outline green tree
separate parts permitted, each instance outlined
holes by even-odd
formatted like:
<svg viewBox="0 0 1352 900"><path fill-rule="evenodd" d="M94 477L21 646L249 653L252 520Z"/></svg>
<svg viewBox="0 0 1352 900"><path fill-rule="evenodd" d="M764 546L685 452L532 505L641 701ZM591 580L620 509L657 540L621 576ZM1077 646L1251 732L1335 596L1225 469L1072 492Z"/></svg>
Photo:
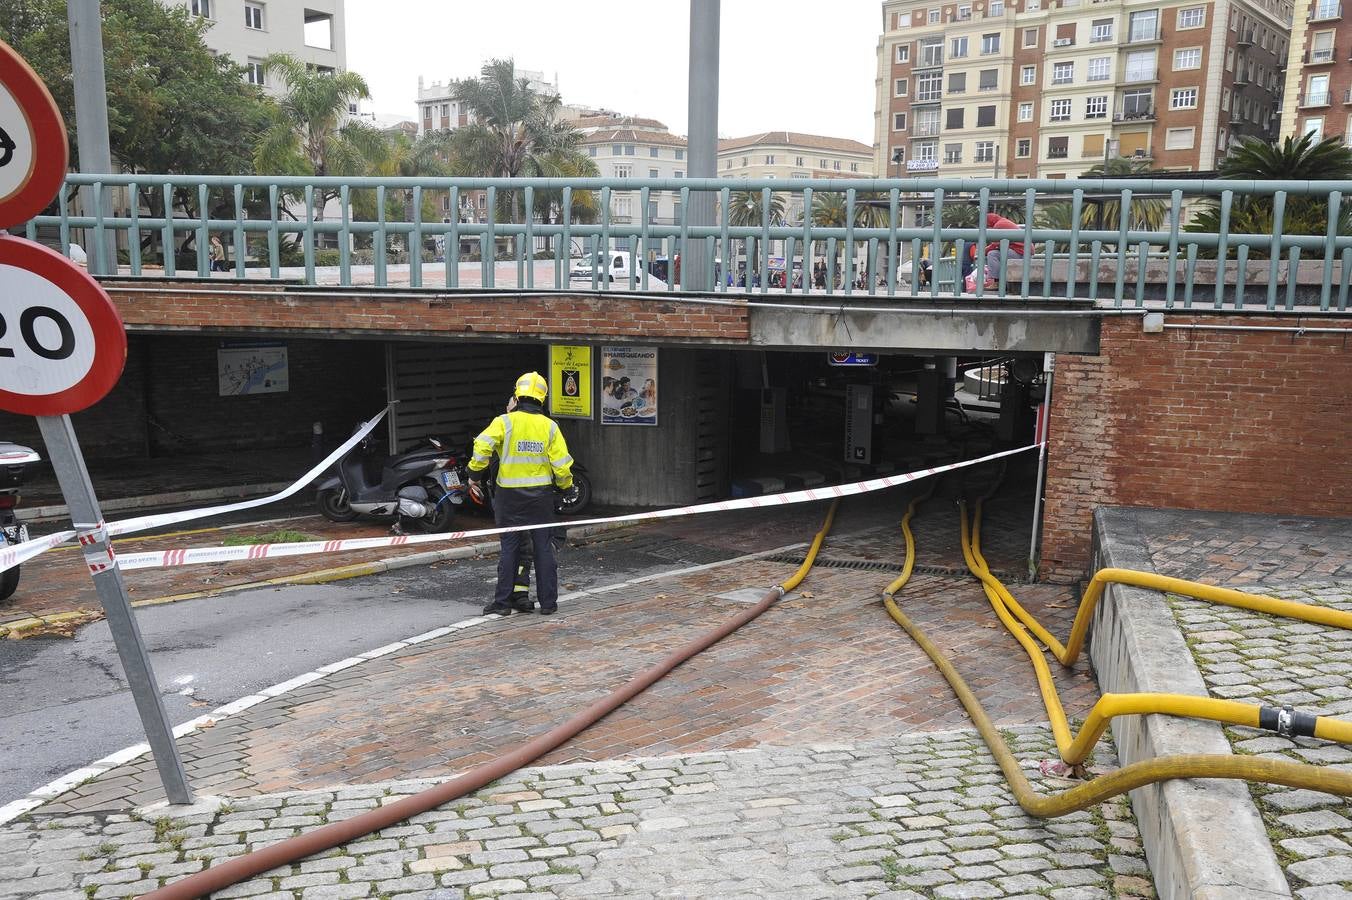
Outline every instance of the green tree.
<svg viewBox="0 0 1352 900"><path fill-rule="evenodd" d="M452 86L452 94L470 113L470 123L452 131L456 174L485 177L530 177L546 175L549 170L578 164L581 135L568 124L558 121L560 102L559 96L538 93L532 90L527 79L517 77L513 60L494 59L482 66L480 77L460 80ZM522 197L518 190L498 192L499 211L518 223L522 216Z"/></svg>
<svg viewBox="0 0 1352 900"><path fill-rule="evenodd" d="M323 177L366 175L386 160L391 149L382 131L349 117L350 104L369 97L369 89L363 77L353 72L327 73L314 69L290 54L277 53L264 60L265 71L285 82L288 92L275 108L269 125L259 138L254 154L255 164L259 172ZM324 205L340 193L334 188L314 191L314 216L322 221Z"/></svg>
<svg viewBox="0 0 1352 900"><path fill-rule="evenodd" d="M763 225L765 209L760 191L743 190L730 192L727 213L729 225L736 227L759 227ZM784 221L784 202L781 196L772 192L769 201L769 224L773 226L783 225ZM747 259L752 272L758 272L760 264L760 253L753 259ZM747 255L747 241L742 239L743 255Z"/></svg>
<svg viewBox="0 0 1352 900"><path fill-rule="evenodd" d="M395 177L446 176L450 174L450 135L444 131L434 131L413 138L399 130L383 132L386 145L367 173L374 176ZM414 222L413 189L386 190L386 221ZM364 189L351 192L354 218L371 222L377 218L376 189ZM437 202L439 191L423 190L420 216L423 222L438 221Z"/></svg>
<svg viewBox="0 0 1352 900"><path fill-rule="evenodd" d="M1287 137L1279 144L1270 144L1257 138L1246 138L1240 146L1233 149L1218 169L1221 179L1305 181L1343 181L1352 179L1352 152L1339 137L1319 139L1308 133L1297 138ZM1280 225L1284 234L1326 234L1329 223L1328 200L1326 194L1288 194ZM1232 234L1275 234L1277 226L1273 196L1243 195L1235 197L1230 212L1228 232ZM1191 232L1216 233L1220 232L1220 203L1211 199L1197 214L1187 229ZM1352 233L1352 211L1345 202L1340 207L1336 229L1338 235ZM1266 247L1250 247L1249 259L1266 259L1270 254ZM1200 254L1215 258L1215 249L1203 248ZM1237 252L1233 246L1226 255L1232 259Z"/></svg>

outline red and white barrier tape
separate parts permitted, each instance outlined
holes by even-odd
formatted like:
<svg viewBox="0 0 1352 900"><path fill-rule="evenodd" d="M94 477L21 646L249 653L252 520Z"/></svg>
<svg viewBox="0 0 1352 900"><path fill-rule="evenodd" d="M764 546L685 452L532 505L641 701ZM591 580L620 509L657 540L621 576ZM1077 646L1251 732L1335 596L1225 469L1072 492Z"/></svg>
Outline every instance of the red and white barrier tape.
<svg viewBox="0 0 1352 900"><path fill-rule="evenodd" d="M122 554L117 557L119 565L125 570L345 552L354 550L451 541L469 537L478 538L513 532L555 527L559 524L573 526L641 521L843 498L889 488L934 475L981 464L1038 448L1034 445L995 453L979 458L917 471L846 484L616 516L500 528L427 534L290 543L191 548Z"/></svg>
<svg viewBox="0 0 1352 900"><path fill-rule="evenodd" d="M387 407L374 417L364 423L341 445L285 489L270 495L238 502L170 513L147 515L108 524L106 528L110 536L124 535L267 505L288 498L306 487L368 435L388 412ZM77 531L68 530L0 549L0 572L21 564L77 536Z"/></svg>

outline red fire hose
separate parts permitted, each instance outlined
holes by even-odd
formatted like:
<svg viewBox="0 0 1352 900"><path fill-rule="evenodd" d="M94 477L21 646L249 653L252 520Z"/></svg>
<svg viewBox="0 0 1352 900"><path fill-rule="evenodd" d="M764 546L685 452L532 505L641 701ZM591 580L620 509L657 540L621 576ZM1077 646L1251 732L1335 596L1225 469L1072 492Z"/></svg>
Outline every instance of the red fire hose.
<svg viewBox="0 0 1352 900"><path fill-rule="evenodd" d="M143 896L149 900L193 900L278 867L346 843L462 797L525 766L563 744L651 686L681 664L761 615L802 581L813 564L824 539L831 527L838 502L834 501L801 566L791 578L770 590L755 606L685 645L608 695L551 730L515 747L496 759L430 789L346 820L333 823L198 872Z"/></svg>

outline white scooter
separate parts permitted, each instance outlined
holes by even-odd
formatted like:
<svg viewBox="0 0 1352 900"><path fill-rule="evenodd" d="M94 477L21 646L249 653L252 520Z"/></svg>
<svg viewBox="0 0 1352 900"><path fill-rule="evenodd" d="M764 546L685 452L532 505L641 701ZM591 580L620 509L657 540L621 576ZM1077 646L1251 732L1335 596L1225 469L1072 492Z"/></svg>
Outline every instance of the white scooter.
<svg viewBox="0 0 1352 900"><path fill-rule="evenodd" d="M29 447L0 441L0 547L19 544L28 540L27 526L19 522L15 510L19 503L19 489L25 476L27 466L39 462L41 457ZM16 591L20 576L20 567L16 566L0 572L0 603L6 601Z"/></svg>

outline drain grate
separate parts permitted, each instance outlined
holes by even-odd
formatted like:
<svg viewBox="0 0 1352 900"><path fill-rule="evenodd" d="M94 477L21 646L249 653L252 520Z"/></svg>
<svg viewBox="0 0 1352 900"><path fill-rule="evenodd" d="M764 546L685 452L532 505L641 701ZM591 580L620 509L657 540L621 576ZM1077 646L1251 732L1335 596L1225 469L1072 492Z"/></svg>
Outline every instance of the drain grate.
<svg viewBox="0 0 1352 900"><path fill-rule="evenodd" d="M820 567L896 573L900 571L900 564L889 562L832 558L818 556L815 565ZM965 578L972 577L966 568L931 565L916 565L913 569L914 573L930 575ZM768 561L798 565L802 564L805 557L801 555L783 554L766 557ZM993 571L994 576L1001 581L1017 581L1018 577L1009 572Z"/></svg>

